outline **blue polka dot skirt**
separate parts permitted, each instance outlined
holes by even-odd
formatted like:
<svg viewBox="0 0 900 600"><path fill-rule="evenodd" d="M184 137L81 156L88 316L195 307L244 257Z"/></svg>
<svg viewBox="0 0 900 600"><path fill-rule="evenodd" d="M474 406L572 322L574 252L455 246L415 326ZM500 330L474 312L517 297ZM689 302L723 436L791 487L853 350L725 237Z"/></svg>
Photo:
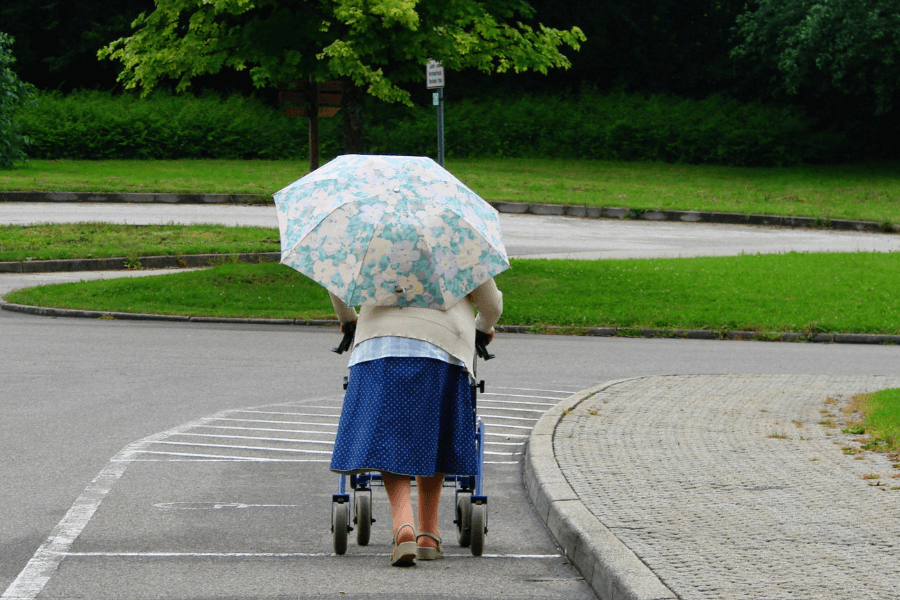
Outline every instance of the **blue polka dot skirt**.
<svg viewBox="0 0 900 600"><path fill-rule="evenodd" d="M474 394L465 369L436 359L416 357L387 357L357 364L351 367L331 464L331 471L347 474L371 471L385 471L397 474L431 476L437 473L449 475L474 475L477 471L477 457L473 414Z"/></svg>

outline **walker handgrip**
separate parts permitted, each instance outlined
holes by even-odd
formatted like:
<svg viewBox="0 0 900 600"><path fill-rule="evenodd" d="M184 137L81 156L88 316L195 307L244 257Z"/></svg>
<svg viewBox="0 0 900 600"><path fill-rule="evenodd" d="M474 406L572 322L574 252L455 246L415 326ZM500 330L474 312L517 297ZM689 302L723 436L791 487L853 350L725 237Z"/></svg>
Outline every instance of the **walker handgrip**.
<svg viewBox="0 0 900 600"><path fill-rule="evenodd" d="M488 352L486 348L487 344L489 343L491 338L489 334L476 330L476 336L475 347L477 355L485 361L495 358L495 355Z"/></svg>
<svg viewBox="0 0 900 600"><path fill-rule="evenodd" d="M342 324L342 328L344 332L344 335L341 342L338 347L332 349L332 352L340 354L352 347L356 326L356 321Z"/></svg>

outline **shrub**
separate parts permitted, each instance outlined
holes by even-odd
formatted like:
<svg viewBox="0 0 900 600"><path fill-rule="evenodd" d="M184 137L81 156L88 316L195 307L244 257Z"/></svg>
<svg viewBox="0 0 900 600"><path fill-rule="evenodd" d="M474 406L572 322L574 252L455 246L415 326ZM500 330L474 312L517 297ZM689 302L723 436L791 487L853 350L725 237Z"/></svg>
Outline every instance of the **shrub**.
<svg viewBox="0 0 900 600"><path fill-rule="evenodd" d="M448 157L542 157L671 162L749 166L773 166L828 159L845 141L831 131L815 131L814 122L796 108L743 103L717 95L698 101L668 96L604 95L589 89L574 97L529 96L457 101L450 95L445 108L446 150ZM32 156L45 158L302 158L308 154L306 119L288 117L257 99L209 94L198 97L155 94L145 99L97 92L78 92L65 96L55 93L41 93L37 106L21 110L22 129L34 140ZM370 102L366 136L370 153L436 155L436 111L433 106L407 107ZM343 152L342 119L338 117L320 120L320 153L324 158Z"/></svg>
<svg viewBox="0 0 900 600"><path fill-rule="evenodd" d="M33 140L32 155L37 158L105 159L113 158L164 159L189 158L283 158L305 153L307 140L304 123L291 119L255 99L233 95L225 97L210 93L197 96L156 93L145 98L94 91L78 91L65 96L55 92L40 93L35 106L21 111L20 120L23 128Z"/></svg>
<svg viewBox="0 0 900 600"><path fill-rule="evenodd" d="M15 61L10 48L15 40L7 34L0 32L0 168L10 168L15 161L25 160L24 148L30 141L27 136L23 134L20 126L13 118L19 107L31 103L34 90L32 86L19 80L11 67Z"/></svg>

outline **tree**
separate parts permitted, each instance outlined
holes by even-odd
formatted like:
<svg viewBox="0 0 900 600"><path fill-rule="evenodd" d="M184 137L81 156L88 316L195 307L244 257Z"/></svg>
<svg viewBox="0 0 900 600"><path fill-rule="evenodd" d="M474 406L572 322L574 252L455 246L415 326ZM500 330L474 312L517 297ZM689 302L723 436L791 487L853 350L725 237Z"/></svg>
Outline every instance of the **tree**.
<svg viewBox="0 0 900 600"><path fill-rule="evenodd" d="M732 51L735 57L759 61L776 72L775 85L789 95L828 99L838 96L862 102L872 112L878 114L890 111L900 87L900 13L895 0L758 0L755 7L738 18L736 31L742 42Z"/></svg>
<svg viewBox="0 0 900 600"><path fill-rule="evenodd" d="M317 80L341 79L344 83L345 139L363 139L358 135L347 135L347 130L362 127L359 117L364 93L389 102L411 103L410 94L397 84L422 78L428 58L439 61L449 70L475 68L486 73L533 70L543 73L554 67L568 68L570 62L560 49L565 45L577 50L584 37L580 29L559 30L521 22L533 16L531 8L520 0L265 0L156 0L156 10L135 20L135 34L115 41L99 52L99 57L119 60L125 66L120 78L128 88L142 88L145 94L164 78L176 79L178 91L188 89L192 78L226 69L247 70L256 87L274 86L279 82L313 77ZM359 153L365 148L355 147L345 150Z"/></svg>
<svg viewBox="0 0 900 600"><path fill-rule="evenodd" d="M97 60L97 51L112 40L131 33L130 25L141 12L154 9L154 0L5 0L0 3L0 22L4 31L16 39L16 72L20 78L33 84L40 89L56 89L66 92L79 88L95 88L108 89L115 86L120 65L110 62Z"/></svg>
<svg viewBox="0 0 900 600"><path fill-rule="evenodd" d="M28 138L23 135L13 119L14 114L18 106L33 102L34 91L33 86L18 79L11 67L15 60L12 54L11 47L14 41L12 37L0 31L0 168L10 168L15 161L25 160L24 146L28 143Z"/></svg>

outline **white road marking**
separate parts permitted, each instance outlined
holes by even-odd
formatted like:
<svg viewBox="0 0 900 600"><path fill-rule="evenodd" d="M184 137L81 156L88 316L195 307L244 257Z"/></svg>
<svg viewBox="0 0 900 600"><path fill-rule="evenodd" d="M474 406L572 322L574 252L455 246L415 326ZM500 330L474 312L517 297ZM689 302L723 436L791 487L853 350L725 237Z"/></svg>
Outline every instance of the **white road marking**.
<svg viewBox="0 0 900 600"><path fill-rule="evenodd" d="M157 451L143 451L142 454L158 455L165 456L174 456L197 459L197 462L225 462L232 461L255 462L275 462L298 463L330 463L330 460L324 459L295 459L275 458L253 457L218 455L206 454L184 453ZM170 462L161 460L131 460L122 462ZM178 461L181 462L194 462L192 461Z"/></svg>
<svg viewBox="0 0 900 600"><path fill-rule="evenodd" d="M504 394L490 393L486 392L478 395L479 397L493 395L493 396L512 397L524 398L543 399L553 400L560 401L565 399L563 398L552 397L544 396L527 395L511 394Z"/></svg>
<svg viewBox="0 0 900 600"><path fill-rule="evenodd" d="M522 388L514 387L492 386L492 389L509 389L523 391L531 391L553 393L559 393L563 394L572 395L579 392L577 391L550 390L546 389Z"/></svg>
<svg viewBox="0 0 900 600"><path fill-rule="evenodd" d="M260 558L305 558L338 557L335 553L248 553L237 552L229 553L191 553L133 552L66 552L64 557L97 557L120 558ZM557 554L546 555L542 554L482 554L479 558L512 559L564 559L563 555ZM340 559L347 559L353 557L386 557L391 555L388 551L384 553L352 553L343 555ZM453 554L445 553L444 558L459 558L471 557L471 554Z"/></svg>
<svg viewBox="0 0 900 600"><path fill-rule="evenodd" d="M256 447L250 446L215 444L207 444L184 442L162 441L157 441L153 444L160 444L184 446L208 448L216 448L260 451L309 454L331 454L331 452L326 451L301 449L283 448Z"/></svg>
<svg viewBox="0 0 900 600"><path fill-rule="evenodd" d="M482 403L495 403L524 405L541 406L551 407L556 406L556 403L542 403L523 401L510 401L487 399L483 399L477 404L482 405Z"/></svg>
<svg viewBox="0 0 900 600"><path fill-rule="evenodd" d="M510 420L531 421L536 422L538 419L531 417L527 418L523 417L512 417L497 415L487 415L479 413L479 417L480 416L486 419L488 418L497 419Z"/></svg>
<svg viewBox="0 0 900 600"><path fill-rule="evenodd" d="M199 428L210 429L236 430L243 431L255 431L281 433L297 433L336 436L336 432L326 431L304 430L269 428L239 427L233 426L200 425Z"/></svg>
<svg viewBox="0 0 900 600"><path fill-rule="evenodd" d="M333 445L334 441L310 440L291 438L282 438L262 437L248 436L226 435L210 434L186 432L186 433L176 434L181 436L196 437L216 438L248 440L262 441L300 443L321 444Z"/></svg>
<svg viewBox="0 0 900 600"><path fill-rule="evenodd" d="M338 424L311 422L280 421L266 420L239 419L229 418L215 418L217 419L210 419L215 421L238 422L261 423L289 425L311 425L331 427L338 427Z"/></svg>
<svg viewBox="0 0 900 600"><path fill-rule="evenodd" d="M318 417L339 418L341 414L335 414L303 413L271 411L251 410L234 411L237 413L264 414L295 416L309 416ZM337 407L326 407L332 409L339 408Z"/></svg>

